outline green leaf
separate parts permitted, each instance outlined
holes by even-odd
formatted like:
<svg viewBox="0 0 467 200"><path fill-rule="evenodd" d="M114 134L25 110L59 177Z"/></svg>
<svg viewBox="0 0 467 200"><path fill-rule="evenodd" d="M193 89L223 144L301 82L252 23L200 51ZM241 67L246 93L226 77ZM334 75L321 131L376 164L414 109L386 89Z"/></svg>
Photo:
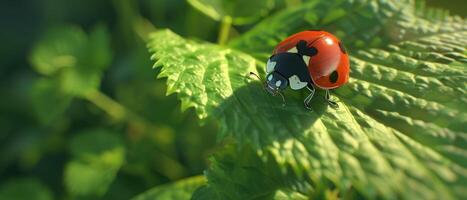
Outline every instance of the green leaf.
<svg viewBox="0 0 467 200"><path fill-rule="evenodd" d="M297 177L294 175L282 177L279 165L272 159L262 160L251 147L246 146L237 151L233 145L229 145L223 150L215 153L214 159L211 159L211 168L206 173L208 180L208 185L202 187L193 194L193 199L272 199L287 196L287 193L281 190L287 187L286 182L293 183ZM294 194L297 199L305 195L299 194ZM276 181L280 176L281 182Z"/></svg>
<svg viewBox="0 0 467 200"><path fill-rule="evenodd" d="M454 33L460 30L465 30L462 24L466 21L457 17L440 18L428 14L427 10L439 11L435 9L427 9L423 6L415 7L415 3L420 1L406 0L396 1L392 0L386 1L381 0L377 1L361 0L349 1L351 0L340 0L338 1L311 1L300 6L280 12L262 21L251 30L230 42L231 47L256 55L260 53L269 52L283 39L288 36L299 31L317 29L322 29L335 34L351 49L355 48L359 49L373 47L380 47L406 40L416 39L417 37L426 36L443 33ZM444 13L440 9L439 12Z"/></svg>
<svg viewBox="0 0 467 200"><path fill-rule="evenodd" d="M263 22L230 45L250 53L261 60L273 49L274 45L289 34L298 31L309 22L302 19L309 19L318 25L329 14L329 10L341 7L348 12L345 17L327 17L325 28L339 34L350 47L351 61L351 78L348 84L335 90L335 97L339 102L339 109L328 108L321 90L312 102L313 112L306 111L301 103L305 95L291 91L286 91L287 105L281 107L281 100L265 93L258 81L246 78L250 71L257 72L256 67L264 68L264 63L258 61L252 56L229 48L186 40L167 30L157 32L152 35L149 46L157 67L161 67L159 77L167 78L168 94L176 93L181 101L183 110L192 106L203 122L207 119L217 120L220 128L219 138L235 138L234 146L215 156L207 173L208 183L195 193L194 200L209 197L221 199L270 199L274 197L284 197L281 192L303 195L312 198L332 198L337 193L339 197L359 198L404 199L466 199L467 179L467 125L466 72L467 21L457 18L433 18L420 14L411 1L339 1L335 3L314 1L294 9L285 11ZM311 18L307 13L317 13ZM264 70L260 70L260 75L264 77Z"/></svg>
<svg viewBox="0 0 467 200"><path fill-rule="evenodd" d="M182 99L182 111L190 107L195 107L198 115L203 119L209 116L207 114L222 114L216 111L220 103L241 87L245 85L246 78L245 77L250 71L254 71L256 62L254 58L237 51L210 44L199 44L182 38L168 30L164 30L151 35L150 48L155 51L154 58L158 58L156 66L165 64L158 77L167 77L167 95L174 93L178 93L180 99ZM198 76L198 74L206 74L209 76Z"/></svg>
<svg viewBox="0 0 467 200"><path fill-rule="evenodd" d="M86 53L87 53L86 57L86 61L82 61L88 63L89 68L96 68L96 70L102 70L106 69L112 60L112 53L110 47L110 35L107 29L104 25L98 25L93 28L88 37L88 45Z"/></svg>
<svg viewBox="0 0 467 200"><path fill-rule="evenodd" d="M30 95L32 104L36 115L38 119L41 123L48 124L58 119L65 111L69 105L71 101L72 97L64 93L60 89L59 85L56 80L50 79L38 79L33 85L31 89Z"/></svg>
<svg viewBox="0 0 467 200"><path fill-rule="evenodd" d="M105 27L101 26L96 26L88 36L81 29L71 26L69 27L63 27L54 29L46 34L38 43L33 50L31 56L31 62L36 70L43 75L50 76L59 80L60 89L64 92L72 96L78 96L83 95L99 87L103 70L109 65L111 60L110 43L109 35Z"/></svg>
<svg viewBox="0 0 467 200"><path fill-rule="evenodd" d="M182 200L187 200L191 199L192 193L199 187L206 183L206 180L204 176L196 176L192 177L177 181L177 182L165 185L158 186L143 193L133 198L132 200L169 200L173 199Z"/></svg>
<svg viewBox="0 0 467 200"><path fill-rule="evenodd" d="M71 194L79 196L86 195L103 195L115 178L116 175L124 161L124 148L121 139L114 133L103 130L95 130L81 133L71 140L70 150L75 159L68 163L65 168L65 184L68 190Z"/></svg>
<svg viewBox="0 0 467 200"><path fill-rule="evenodd" d="M37 180L32 178L19 178L15 179L5 182L0 188L0 199L5 200L52 200L53 198L51 191L43 184Z"/></svg>
<svg viewBox="0 0 467 200"><path fill-rule="evenodd" d="M57 28L53 29L44 35L35 46L31 55L31 62L36 71L44 75L52 75L58 72L59 70L64 68L75 67L79 59L82 59L82 54L85 50L86 39L86 34L80 29L76 27L65 27L61 28Z"/></svg>
<svg viewBox="0 0 467 200"><path fill-rule="evenodd" d="M296 200L306 200L309 198L304 195L298 192L293 191L289 190L284 191L282 190L278 190L274 195L273 199L276 200L291 200L289 199Z"/></svg>
<svg viewBox="0 0 467 200"><path fill-rule="evenodd" d="M257 0L255 1L243 0L188 0L188 1L191 5L206 15L217 21L222 21L226 17L232 17L232 24L239 25L248 24L253 22L265 15L274 7L274 0Z"/></svg>

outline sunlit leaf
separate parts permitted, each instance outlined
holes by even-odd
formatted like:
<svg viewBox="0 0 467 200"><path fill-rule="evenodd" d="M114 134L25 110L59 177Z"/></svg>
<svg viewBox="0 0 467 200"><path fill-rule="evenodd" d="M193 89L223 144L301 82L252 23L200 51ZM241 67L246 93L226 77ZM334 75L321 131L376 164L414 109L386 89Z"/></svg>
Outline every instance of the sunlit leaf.
<svg viewBox="0 0 467 200"><path fill-rule="evenodd" d="M446 22L450 28L457 31L446 32L439 29L431 29L429 33L407 32L411 37L400 39L383 38L379 48L360 48L354 44L351 52L352 70L350 83L335 91L340 102L339 109L328 108L320 94L314 98L312 105L314 111L310 112L303 108L302 99L292 92L288 92L287 106L282 107L279 99L270 96L263 91L259 82L245 77L251 71L256 72L255 67L264 65L251 56L235 50L213 45L186 40L167 30L156 32L151 37L149 47L157 61L156 66L161 67L159 77L167 78L168 94L177 93L184 109L193 107L201 119L216 119L221 130L220 137L232 136L241 150L252 146L252 151L226 151L234 156L219 155L215 156L208 174L208 184L201 196L219 195L224 199L248 199L272 196L279 190L294 190L306 196L333 196L335 187L339 195L350 193L368 198L435 198L452 199L465 197L467 156L464 149L467 144L465 129L466 125L465 88L466 75L465 50L467 33L464 21ZM242 49L257 48L262 44L244 43ZM432 22L416 18L422 28ZM266 41L275 41L266 35L260 36ZM314 5L308 4L308 12L313 12ZM268 54L270 49L256 53ZM387 25L383 20L379 25ZM248 35L252 37L257 30ZM412 31L410 27L404 31Z"/></svg>
<svg viewBox="0 0 467 200"><path fill-rule="evenodd" d="M82 133L76 136L72 141L70 145L70 150L75 159L68 163L65 169L65 183L69 192L74 195L103 195L107 190L109 186L113 181L117 173L124 161L124 148L121 139L115 133L102 130L95 130Z"/></svg>
<svg viewBox="0 0 467 200"><path fill-rule="evenodd" d="M271 51L277 43L286 37L299 31L307 30L322 29L331 32L339 37L349 49L364 49L374 47L381 47L402 41L415 39L422 36L428 36L433 34L450 33L455 33L459 31L466 30L465 24L465 20L458 17L447 17L443 15L436 17L424 7L416 7L414 3L422 1L404 0L399 1L389 0L381 0L377 1L367 0L360 0L318 1L314 0L291 9L285 10L265 19L249 31L230 42L230 46L237 49L240 49L253 55ZM436 9L428 9L437 11ZM439 12L443 13L441 9Z"/></svg>
<svg viewBox="0 0 467 200"><path fill-rule="evenodd" d="M143 193L132 199L133 200L167 200L171 199L184 200L190 200L193 192L202 185L206 183L206 180L204 176L196 176L192 177L178 181L174 183L169 184L156 187Z"/></svg>

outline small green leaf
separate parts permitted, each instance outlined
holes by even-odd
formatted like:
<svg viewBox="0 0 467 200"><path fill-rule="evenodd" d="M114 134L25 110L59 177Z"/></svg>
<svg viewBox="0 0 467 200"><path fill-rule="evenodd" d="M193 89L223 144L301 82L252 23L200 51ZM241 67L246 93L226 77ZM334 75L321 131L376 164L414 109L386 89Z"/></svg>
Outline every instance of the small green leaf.
<svg viewBox="0 0 467 200"><path fill-rule="evenodd" d="M90 63L87 66L98 69L106 69L110 63L112 59L112 53L110 49L110 35L107 29L104 25L97 25L90 33L88 39L88 43L86 59L85 63Z"/></svg>
<svg viewBox="0 0 467 200"><path fill-rule="evenodd" d="M180 200L187 200L191 199L192 193L199 187L205 184L206 180L204 176L196 176L192 177L177 181L177 182L165 185L158 186L143 193L139 195L131 200L169 200L173 199Z"/></svg>
<svg viewBox="0 0 467 200"><path fill-rule="evenodd" d="M109 186L114 179L115 175L115 170L108 169L104 166L95 166L75 161L71 161L66 165L65 172L65 178L66 186L70 193L74 195L97 195L99 196L105 194Z"/></svg>
<svg viewBox="0 0 467 200"><path fill-rule="evenodd" d="M86 70L82 70L70 68L64 70L60 77L60 89L70 95L75 96L85 96L87 93L97 89L100 85L101 75L100 73L90 73Z"/></svg>
<svg viewBox="0 0 467 200"><path fill-rule="evenodd" d="M78 96L83 95L99 87L103 70L110 64L111 57L110 46L110 39L107 30L102 26L97 26L88 36L80 29L76 27L64 27L58 28L46 34L35 47L32 52L31 58L31 62L36 70L43 75L50 76L57 79L62 91L72 96Z"/></svg>
<svg viewBox="0 0 467 200"><path fill-rule="evenodd" d="M282 191L284 190L278 190L274 195L273 199L276 200L308 200L309 198L301 193L290 190Z"/></svg>
<svg viewBox="0 0 467 200"><path fill-rule="evenodd" d="M36 179L28 178L23 178L19 179L15 179L5 182L0 188L0 199L3 200L50 200L54 199L50 190L43 184Z"/></svg>
<svg viewBox="0 0 467 200"><path fill-rule="evenodd" d="M239 25L248 24L253 22L263 16L267 14L269 10L273 8L274 2L273 0L255 0L257 1L241 0L187 0L191 5L206 15L217 21L221 21L225 17L232 17L232 24Z"/></svg>
<svg viewBox="0 0 467 200"><path fill-rule="evenodd" d="M31 89L31 101L36 115L39 121L45 124L49 124L57 119L64 113L66 109L69 105L71 101L71 96L66 94L61 90L59 86L58 81L51 79L40 79L36 81Z"/></svg>
<svg viewBox="0 0 467 200"><path fill-rule="evenodd" d="M47 77L37 80L33 86L31 92L31 97L33 106L40 121L46 124L51 122L58 118L66 109L70 103L73 97L86 95L89 92L96 90L99 86L103 70L109 65L111 58L109 35L103 26L98 26L87 36L81 29L71 26L54 29L46 34L36 45L33 50L31 56L31 62L37 72Z"/></svg>
<svg viewBox="0 0 467 200"><path fill-rule="evenodd" d="M79 96L84 95L89 92L98 89L100 83L103 70L107 68L110 63L111 59L110 40L109 35L105 27L101 26L96 26L87 39L86 47L83 52L83 57L79 60L77 66L73 68L64 69L60 77L62 89L70 94Z"/></svg>
<svg viewBox="0 0 467 200"><path fill-rule="evenodd" d="M97 195L99 196L105 194L109 186L113 181L124 161L125 154L123 145L121 139L114 133L108 132L104 130L95 130L82 133L73 138L70 147L71 154L76 158L67 164L65 170L65 183L68 190L71 194L80 196L85 195Z"/></svg>
<svg viewBox="0 0 467 200"><path fill-rule="evenodd" d="M45 35L35 46L32 52L31 61L36 71L44 75L52 75L59 71L60 69L74 67L77 65L78 60L83 59L82 54L86 49L87 36L82 30L73 26L71 27L66 27L53 29L47 33Z"/></svg>

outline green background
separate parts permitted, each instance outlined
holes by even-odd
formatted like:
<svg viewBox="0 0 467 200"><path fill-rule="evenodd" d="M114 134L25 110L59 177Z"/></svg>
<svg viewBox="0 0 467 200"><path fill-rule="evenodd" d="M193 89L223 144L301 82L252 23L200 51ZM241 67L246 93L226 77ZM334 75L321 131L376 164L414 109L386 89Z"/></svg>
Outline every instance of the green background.
<svg viewBox="0 0 467 200"><path fill-rule="evenodd" d="M145 33L155 29L168 28L185 37L216 42L221 24L204 15L182 0L103 0L99 1L83 0L33 0L29 1L5 1L0 4L0 144L0 198L9 199L128 199L155 186L202 173L208 164L207 157L216 151L216 127L210 123L200 127L193 111L181 112L179 103L174 95L166 97L165 82L155 79L145 42ZM100 79L99 95L74 97L60 115L49 120L43 120L52 115L60 104L54 101L52 94L46 94L44 98L35 98L38 91L37 82L45 77L33 67L33 52L47 34L60 27L70 27L71 32L83 32L90 37L97 26L106 28L110 56L91 53L101 60L106 60L103 72L97 73ZM466 16L467 2L462 0L439 1L429 0L426 5L449 9L452 14ZM78 182L88 173L91 178L103 173L98 170L100 165L116 166L115 172L102 179L96 179L96 186ZM254 24L234 26L231 37L241 34ZM271 13L281 10L285 2L278 0ZM94 49L105 48L106 44L95 43L90 39ZM72 80L65 80L71 82L71 87L79 89L82 85ZM103 139L85 137L90 135L100 135ZM127 113L119 116L118 111L123 109ZM58 102L68 97L58 96ZM124 155L124 160L119 159L118 155ZM94 192L82 195L86 190ZM99 162L108 158L110 162ZM69 179L76 180L71 185Z"/></svg>

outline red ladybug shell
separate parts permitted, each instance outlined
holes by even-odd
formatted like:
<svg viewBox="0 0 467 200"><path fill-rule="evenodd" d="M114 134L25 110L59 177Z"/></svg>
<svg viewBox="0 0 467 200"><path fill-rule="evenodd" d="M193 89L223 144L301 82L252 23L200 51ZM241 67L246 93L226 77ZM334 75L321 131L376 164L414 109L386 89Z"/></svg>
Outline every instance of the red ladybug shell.
<svg viewBox="0 0 467 200"><path fill-rule="evenodd" d="M309 74L315 85L323 89L333 89L341 86L348 81L350 68L349 58L341 42L333 35L325 31L304 31L295 34L287 38L278 44L274 50L273 55L280 53L286 52L292 48L294 48L300 40L305 40L309 47L315 47L317 51L317 54L311 57L309 61L308 68Z"/></svg>

